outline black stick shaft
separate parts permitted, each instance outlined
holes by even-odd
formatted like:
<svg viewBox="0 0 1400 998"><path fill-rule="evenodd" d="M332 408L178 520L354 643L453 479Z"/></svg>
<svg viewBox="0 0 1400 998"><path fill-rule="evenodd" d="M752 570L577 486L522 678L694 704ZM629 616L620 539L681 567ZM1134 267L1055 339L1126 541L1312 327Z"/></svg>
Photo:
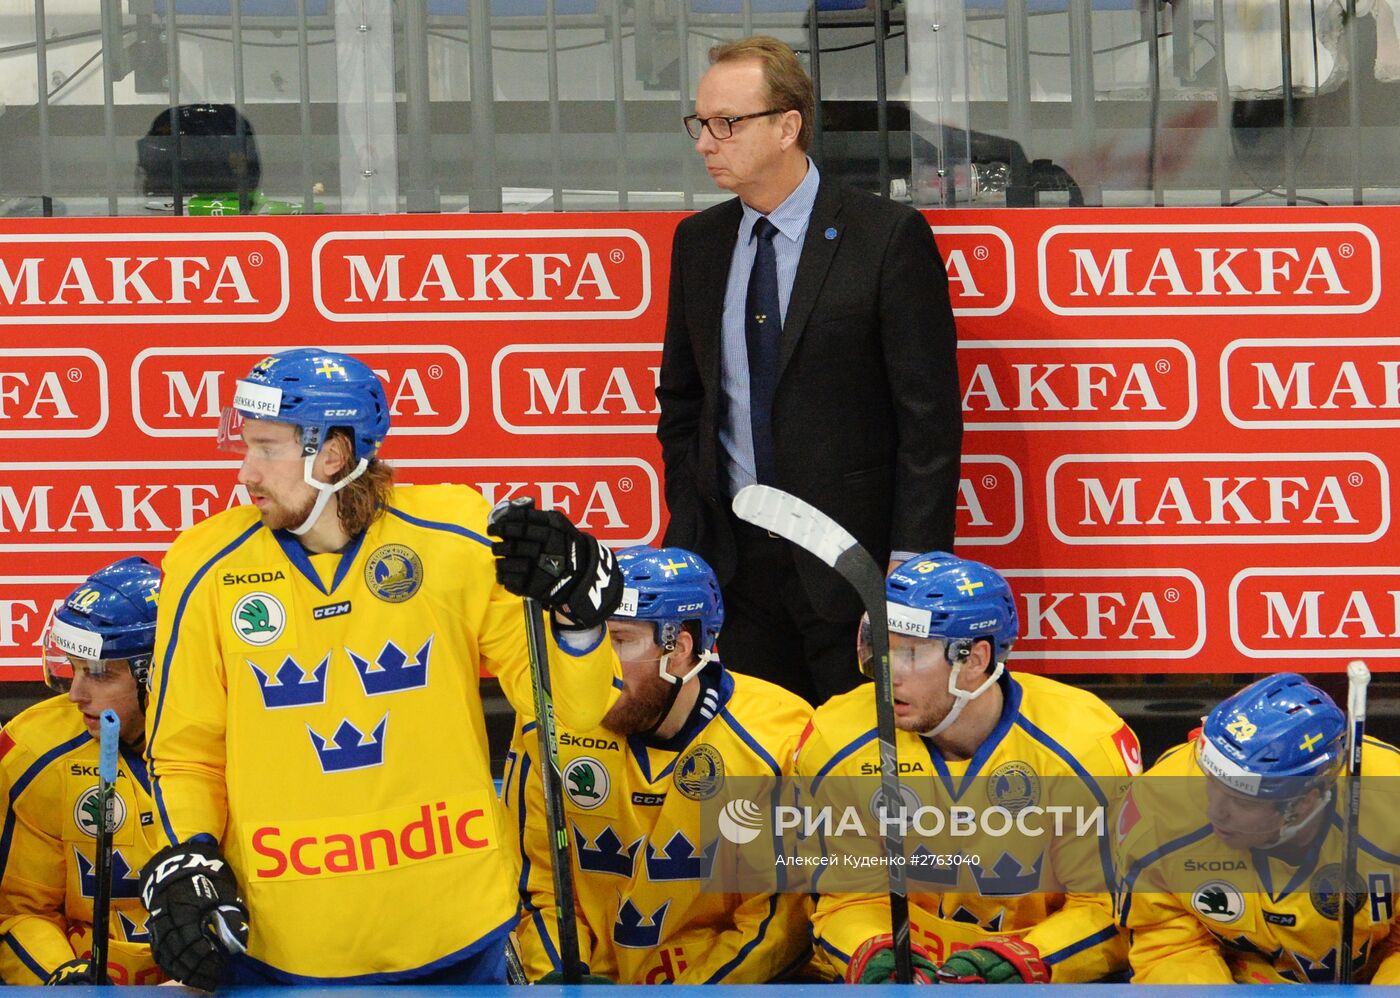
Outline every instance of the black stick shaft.
<svg viewBox="0 0 1400 998"><path fill-rule="evenodd" d="M548 649L541 606L537 600L525 596L523 600L527 643L532 680L539 747L539 755L548 833L551 837L552 871L555 894L560 956L565 984L578 984L581 977L577 923L574 908L574 881L563 802L563 792L548 659Z"/></svg>

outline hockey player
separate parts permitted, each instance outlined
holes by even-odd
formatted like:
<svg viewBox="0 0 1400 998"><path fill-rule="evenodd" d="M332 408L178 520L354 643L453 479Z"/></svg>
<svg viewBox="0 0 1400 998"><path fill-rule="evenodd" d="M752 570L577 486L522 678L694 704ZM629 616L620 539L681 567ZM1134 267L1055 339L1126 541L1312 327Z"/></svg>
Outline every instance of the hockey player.
<svg viewBox="0 0 1400 998"><path fill-rule="evenodd" d="M907 804L951 815L957 807L979 815L996 808L1018 819L1009 832L923 842L906 837L906 872L916 976L923 981L1013 983L1090 981L1124 970L1127 950L1113 919L1111 851L1107 835L1076 835L1080 816L1104 815L1130 774L1140 769L1139 747L1131 728L1091 694L1036 675L1012 676L1004 666L1019 629L1013 594L1003 577L985 565L933 551L904 562L885 581L891 633L891 669L901 788ZM843 838L827 835L822 849L841 862L819 872L814 926L819 957L850 984L892 980L891 917L882 866L857 883L837 855ZM822 704L798 747L797 770L815 804L872 796L880 772L874 685L869 684ZM870 671L871 642L867 620L860 639L862 667ZM1048 815L1051 805L1074 813L1062 826ZM869 849L876 835L857 844Z"/></svg>
<svg viewBox="0 0 1400 998"><path fill-rule="evenodd" d="M624 691L599 727L559 727L559 752L567 827L574 860L581 958L592 978L620 983L766 983L804 965L810 957L809 902L805 894L768 892L743 895L706 889L707 871L726 842L701 824L701 802L716 795L725 780L775 781L790 774L795 743L812 710L803 700L765 681L727 672L712 651L723 620L723 604L715 574L701 558L682 549L637 546L617 554L625 579L625 598L607 628L623 665ZM524 861L520 887L524 911L517 932L528 977L556 981L560 970L551 864L534 722L516 729L502 792L519 825ZM767 851L764 877L773 877L774 853ZM762 842L747 848L760 855Z"/></svg>
<svg viewBox="0 0 1400 998"><path fill-rule="evenodd" d="M1119 900L1120 922L1130 930L1133 980L1141 983L1333 982L1336 965L1343 833L1338 805L1345 757L1346 718L1326 694L1297 674L1282 673L1257 681L1218 705L1188 742L1167 751L1127 796L1117 825L1123 878ZM1357 873L1352 882L1360 897L1351 943L1360 982L1400 984L1400 925L1393 905L1400 868L1400 817L1394 785L1400 775L1400 749L1367 737L1362 752L1363 796Z"/></svg>
<svg viewBox="0 0 1400 998"><path fill-rule="evenodd" d="M505 938L515 920L514 834L498 806L489 770L478 675L488 667L518 710L531 702L521 601L498 582L498 571L518 592L538 593L553 612L550 652L556 702L561 717L583 729L596 725L612 702L616 661L602 626L622 595L612 553L558 514L513 505L491 520L487 500L469 486L394 487L391 469L376 456L391 421L383 389L374 372L352 356L297 348L267 357L239 384L222 424L221 441L244 452L239 478L252 504L218 514L181 533L164 560L166 596L159 617L148 740L159 827L171 843L148 863L142 877L156 959L171 976L201 989L234 982L503 982Z"/></svg>
<svg viewBox="0 0 1400 998"><path fill-rule="evenodd" d="M0 975L8 985L95 984L89 961L93 930L99 715L110 708L120 720L120 745L113 808L112 890L107 978L117 984L156 984L165 979L151 957L146 930L147 915L139 896L137 870L162 844L151 820L154 810L142 751L147 677L155 636L160 574L153 565L132 556L94 573L72 592L55 613L44 639L44 675L49 687L64 693L25 709L0 731L0 792L9 805L0 842Z"/></svg>

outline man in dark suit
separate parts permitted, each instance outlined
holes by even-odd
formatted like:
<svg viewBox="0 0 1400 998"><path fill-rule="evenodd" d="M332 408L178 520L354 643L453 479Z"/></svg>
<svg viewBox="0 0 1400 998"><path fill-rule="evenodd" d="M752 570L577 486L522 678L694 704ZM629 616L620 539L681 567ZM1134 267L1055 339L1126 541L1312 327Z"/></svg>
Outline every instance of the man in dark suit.
<svg viewBox="0 0 1400 998"><path fill-rule="evenodd" d="M861 682L853 648L861 606L841 578L818 560L734 518L729 503L737 490L756 481L794 493L834 517L880 561L952 546L962 430L954 325L944 267L926 221L911 208L822 179L807 154L814 111L813 85L790 48L776 39L755 36L714 48L687 126L714 182L738 197L686 219L678 226L673 245L667 325L658 391L666 496L671 518L665 542L697 551L714 566L723 586L727 626L718 648L727 667L773 681L817 704Z"/></svg>

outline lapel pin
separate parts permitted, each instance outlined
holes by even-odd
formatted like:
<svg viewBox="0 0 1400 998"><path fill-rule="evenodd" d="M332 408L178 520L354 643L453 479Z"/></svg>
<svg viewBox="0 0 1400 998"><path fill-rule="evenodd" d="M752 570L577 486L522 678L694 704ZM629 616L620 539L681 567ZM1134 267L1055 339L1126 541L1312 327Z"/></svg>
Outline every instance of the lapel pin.
<svg viewBox="0 0 1400 998"><path fill-rule="evenodd" d="M825 238L829 241L836 239L838 232L835 227L828 227L824 233Z"/></svg>

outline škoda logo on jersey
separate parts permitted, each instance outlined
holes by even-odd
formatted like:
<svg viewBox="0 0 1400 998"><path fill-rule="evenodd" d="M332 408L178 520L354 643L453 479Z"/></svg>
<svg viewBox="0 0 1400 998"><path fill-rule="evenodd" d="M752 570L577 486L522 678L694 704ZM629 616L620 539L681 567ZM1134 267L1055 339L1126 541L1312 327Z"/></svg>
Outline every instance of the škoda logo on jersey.
<svg viewBox="0 0 1400 998"><path fill-rule="evenodd" d="M1400 338L1331 337L1306 339L1258 338L1235 340L1221 355L1222 409L1233 426L1244 428L1394 429L1400 426Z"/></svg>
<svg viewBox="0 0 1400 998"><path fill-rule="evenodd" d="M1335 660L1337 670L1349 658L1372 656L1380 658L1400 656L1400 569L1389 567L1306 567L1279 566L1244 569L1232 579L1229 590L1231 637L1237 651L1250 658L1307 658Z"/></svg>
<svg viewBox="0 0 1400 998"><path fill-rule="evenodd" d="M15 348L0 350L0 439L95 437L106 425L109 417L107 397L108 372L105 363L96 352L78 348Z"/></svg>
<svg viewBox="0 0 1400 998"><path fill-rule="evenodd" d="M155 437L216 437L222 408L231 403L236 381L246 376L254 362L282 348L274 345L201 345L197 347L154 347L141 351L133 360L131 372L133 419L145 434ZM390 346L336 346L327 348L349 353L366 363L380 377L389 403L394 436L437 436L453 434L465 425L468 415L468 374L466 360L456 348L445 345L398 345Z"/></svg>
<svg viewBox="0 0 1400 998"><path fill-rule="evenodd" d="M1380 457L1369 453L1256 453L1070 454L1056 459L1047 470L1047 510L1051 532L1065 544L1080 545L1176 544L1366 543L1384 536L1390 525L1390 470Z"/></svg>
<svg viewBox="0 0 1400 998"><path fill-rule="evenodd" d="M388 322L547 319L565 320L630 319L643 313L651 301L650 252L642 236L630 229L553 228L408 230L391 232L332 231L319 238L312 251L313 293L318 312L331 321L377 321Z"/></svg>
<svg viewBox="0 0 1400 998"><path fill-rule="evenodd" d="M124 319L148 323L270 322L280 317L288 306L288 255L282 240L266 232L160 233L123 231L97 234L8 234L0 249L0 324L105 324Z"/></svg>
<svg viewBox="0 0 1400 998"><path fill-rule="evenodd" d="M1175 661L1195 655L1205 644L1205 589L1199 577L1189 570L1169 568L1132 569L1002 569L1016 595L1022 630L1014 652L1018 658L1046 661L1163 659Z"/></svg>
<svg viewBox="0 0 1400 998"><path fill-rule="evenodd" d="M499 351L492 363L492 394L497 424L512 434L653 434L660 409L654 396L660 368L661 344L593 343L563 344L510 344Z"/></svg>
<svg viewBox="0 0 1400 998"><path fill-rule="evenodd" d="M1197 410L1197 383L1194 356L1185 344L1174 340L1077 341L1073 340L1001 340L997 341L965 341L959 344L965 426L966 430L1126 430L1177 429L1190 424Z"/></svg>
<svg viewBox="0 0 1400 998"><path fill-rule="evenodd" d="M1063 225L1048 228L1038 244L1038 265L1041 301L1050 311L1060 315L1281 314L1346 314L1370 311L1380 296L1380 246L1372 230L1361 224L1292 222L1255 224Z"/></svg>
<svg viewBox="0 0 1400 998"><path fill-rule="evenodd" d="M251 877L256 881L306 879L383 871L496 848L488 798L483 795L471 795L388 809L371 814L291 822L249 828L245 832L245 843L251 855Z"/></svg>

